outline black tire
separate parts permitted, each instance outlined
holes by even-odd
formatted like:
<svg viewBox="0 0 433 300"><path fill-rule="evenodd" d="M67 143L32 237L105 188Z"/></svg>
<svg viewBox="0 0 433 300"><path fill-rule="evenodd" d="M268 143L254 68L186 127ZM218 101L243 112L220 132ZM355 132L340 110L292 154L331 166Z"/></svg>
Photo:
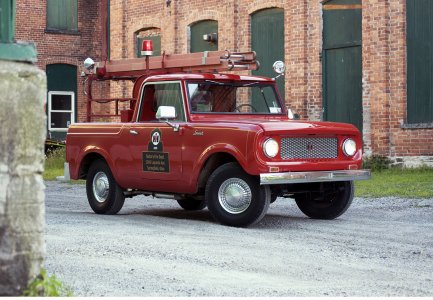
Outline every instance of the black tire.
<svg viewBox="0 0 433 300"><path fill-rule="evenodd" d="M295 195L295 200L297 205L302 212L309 217L315 219L328 219L326 220L334 219L340 216L348 209L352 202L354 194L354 185L352 181L348 181L344 182L335 182L325 183L325 193L316 198L314 194L310 196L307 194L301 194Z"/></svg>
<svg viewBox="0 0 433 300"><path fill-rule="evenodd" d="M247 174L243 170L237 163L227 163L217 168L210 176L205 189L205 196L208 208L212 216L219 222L225 225L237 227L245 227L257 223L263 218L267 211L271 200L271 194L269 186L261 186L258 178ZM245 191L244 198L239 194ZM226 194L231 192L231 195Z"/></svg>
<svg viewBox="0 0 433 300"><path fill-rule="evenodd" d="M115 214L119 212L123 206L125 199L122 189L118 185L115 180L109 167L105 161L101 160L98 160L93 162L89 169L86 181L86 188L87 196L90 206L95 213L100 214Z"/></svg>
<svg viewBox="0 0 433 300"><path fill-rule="evenodd" d="M203 200L197 200L189 198L187 198L183 199L177 200L178 204L185 210L190 211L195 211L204 209L206 206L206 202Z"/></svg>

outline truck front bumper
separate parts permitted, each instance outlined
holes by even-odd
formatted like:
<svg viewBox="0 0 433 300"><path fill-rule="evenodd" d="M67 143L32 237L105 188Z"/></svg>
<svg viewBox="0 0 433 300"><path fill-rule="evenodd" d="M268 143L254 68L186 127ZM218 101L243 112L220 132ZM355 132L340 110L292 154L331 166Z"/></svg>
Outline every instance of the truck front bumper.
<svg viewBox="0 0 433 300"><path fill-rule="evenodd" d="M260 185L283 184L299 183L322 182L347 181L360 180L366 180L371 178L371 170L337 170L335 171L324 171L302 172L295 172L273 173L264 173L260 174Z"/></svg>

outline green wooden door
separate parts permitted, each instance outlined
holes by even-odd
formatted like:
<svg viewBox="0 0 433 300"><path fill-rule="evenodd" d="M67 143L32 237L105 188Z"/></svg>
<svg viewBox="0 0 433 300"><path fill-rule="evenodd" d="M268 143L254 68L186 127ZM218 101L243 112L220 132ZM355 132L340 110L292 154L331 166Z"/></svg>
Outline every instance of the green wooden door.
<svg viewBox="0 0 433 300"><path fill-rule="evenodd" d="M323 7L323 55L322 59L323 67L323 96L324 118L326 120L354 124L361 132L363 123L362 116L362 25L362 17L361 0L332 0L325 3Z"/></svg>
<svg viewBox="0 0 433 300"><path fill-rule="evenodd" d="M407 0L407 96L407 123L429 123L433 122L433 22L433 0Z"/></svg>
<svg viewBox="0 0 433 300"><path fill-rule="evenodd" d="M218 35L218 25L217 21L210 20L201 21L193 24L190 28L190 32L191 36L190 41L190 52L192 53L206 51L218 51L218 41L210 42L204 40L202 35L209 34L214 34Z"/></svg>
<svg viewBox="0 0 433 300"><path fill-rule="evenodd" d="M260 69L252 72L253 75L271 77L278 75L274 72L272 66L276 60L284 61L284 9L273 8L259 11L251 15L251 49L256 52L258 61L260 62ZM279 78L277 84L282 98L284 101L285 91L285 82L284 78ZM259 102L254 100L261 96L257 94L253 94L252 100L253 104Z"/></svg>
<svg viewBox="0 0 433 300"><path fill-rule="evenodd" d="M76 122L77 98L77 67L72 65L64 64L52 64L47 66L46 70L47 78L48 99L46 108L48 125L48 137L54 139L65 140L67 128L69 124Z"/></svg>

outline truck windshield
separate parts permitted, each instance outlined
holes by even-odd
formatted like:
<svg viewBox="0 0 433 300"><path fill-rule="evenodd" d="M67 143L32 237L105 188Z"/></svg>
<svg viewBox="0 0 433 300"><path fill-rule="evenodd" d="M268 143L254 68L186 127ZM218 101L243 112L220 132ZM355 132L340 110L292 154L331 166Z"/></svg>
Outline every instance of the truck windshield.
<svg viewBox="0 0 433 300"><path fill-rule="evenodd" d="M283 112L279 98L273 85L256 82L220 82L208 80L199 82L187 82L190 109L192 113L220 113L243 114L282 114Z"/></svg>

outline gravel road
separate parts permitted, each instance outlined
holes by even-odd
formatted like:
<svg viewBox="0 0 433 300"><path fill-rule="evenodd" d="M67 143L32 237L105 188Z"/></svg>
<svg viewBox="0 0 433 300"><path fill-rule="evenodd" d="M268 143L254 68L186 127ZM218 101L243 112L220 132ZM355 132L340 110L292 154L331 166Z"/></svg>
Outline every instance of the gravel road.
<svg viewBox="0 0 433 300"><path fill-rule="evenodd" d="M92 212L87 202L84 186L57 182L46 182L46 237L47 249L45 265L49 274L54 274L78 296L433 296L433 199L410 199L392 198L370 199L355 198L353 204L344 215L333 221L311 220L302 214L292 200L280 199L270 206L268 213L260 223L247 229L226 227L213 222L207 209L197 212L184 212L175 201L141 196L126 200L125 205L118 215L112 216L97 215Z"/></svg>

